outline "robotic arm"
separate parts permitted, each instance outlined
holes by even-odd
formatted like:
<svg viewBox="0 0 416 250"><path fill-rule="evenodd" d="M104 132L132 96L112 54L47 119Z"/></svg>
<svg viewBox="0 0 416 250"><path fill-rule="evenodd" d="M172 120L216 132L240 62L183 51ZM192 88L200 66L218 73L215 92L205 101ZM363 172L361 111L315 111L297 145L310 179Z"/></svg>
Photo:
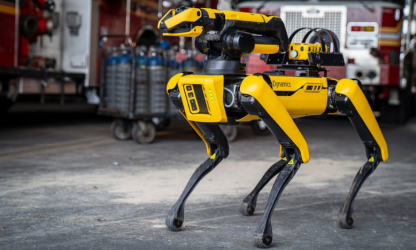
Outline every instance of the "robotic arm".
<svg viewBox="0 0 416 250"><path fill-rule="evenodd" d="M288 37L283 23L279 17L230 11L221 11L205 8L191 8L181 7L181 8L170 10L159 22L158 27L165 36L173 36L196 37L196 48L202 53L208 55L208 59L225 58L230 58L239 60L242 54L255 53L263 53L272 54L287 51L288 45Z"/></svg>
<svg viewBox="0 0 416 250"><path fill-rule="evenodd" d="M180 229L184 220L184 204L187 198L200 180L228 156L228 142L217 124L236 124L257 119L262 119L280 143L280 160L268 170L255 188L242 202L241 211L244 215L253 215L258 195L261 190L274 176L278 175L273 187L264 213L255 232L254 242L257 247L269 247L272 241L271 215L283 190L294 176L302 163L309 162L309 151L306 141L294 122L293 118L308 116L321 116L339 112L348 116L356 129L365 147L367 160L356 176L344 205L338 217L338 224L344 228L351 228L353 223L353 201L364 181L376 168L380 162L388 159L387 145L370 107L358 84L350 79L338 80L326 77L327 70L322 66L344 66L343 57L339 50L338 38L332 31L317 28L308 30L301 43L291 43L292 39L300 29L296 31L288 38L284 25L279 17L248 13L183 7L168 12L158 23L163 35L195 37L195 47L209 58L202 76L189 73L182 73L172 77L167 86L167 92L171 100L201 137L206 144L209 157L193 174L181 196L169 213L166 222L168 228L175 231ZM239 58L247 53L260 53L267 64L280 65L275 71L246 76ZM297 71L301 76L296 77L284 75L288 71ZM307 43L308 37L314 34Z"/></svg>

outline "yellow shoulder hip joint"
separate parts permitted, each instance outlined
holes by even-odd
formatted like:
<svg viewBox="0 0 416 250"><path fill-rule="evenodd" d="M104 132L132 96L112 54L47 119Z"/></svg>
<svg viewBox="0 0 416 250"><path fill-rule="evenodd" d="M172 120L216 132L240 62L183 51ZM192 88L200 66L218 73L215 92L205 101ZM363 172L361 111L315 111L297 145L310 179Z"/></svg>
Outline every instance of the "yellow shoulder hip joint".
<svg viewBox="0 0 416 250"><path fill-rule="evenodd" d="M300 152L302 159L302 163L307 163L310 157L308 147L306 142L303 136L294 122L292 118L284 106L280 101L277 96L271 88L264 79L260 76L248 76L242 81L240 89L241 93L252 96L263 108L266 112L272 119L274 122L276 127L282 130L296 147L297 147ZM276 139L282 139L281 137ZM269 129L273 130L272 128Z"/></svg>
<svg viewBox="0 0 416 250"><path fill-rule="evenodd" d="M357 132L361 135L370 133L379 147L381 152L381 161L387 161L388 157L388 151L386 142L378 124L375 118L371 108L364 94L358 84L352 80L348 79L342 79L337 83L335 90L336 94L340 94L346 96L351 102L365 126L362 128L357 128L356 126Z"/></svg>

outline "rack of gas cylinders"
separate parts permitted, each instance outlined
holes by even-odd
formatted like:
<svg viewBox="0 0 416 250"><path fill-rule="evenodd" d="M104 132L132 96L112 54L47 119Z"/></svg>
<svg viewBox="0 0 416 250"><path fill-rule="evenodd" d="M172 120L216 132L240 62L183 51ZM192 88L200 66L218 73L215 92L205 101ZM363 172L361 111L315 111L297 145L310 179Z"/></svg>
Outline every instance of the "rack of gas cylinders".
<svg viewBox="0 0 416 250"><path fill-rule="evenodd" d="M102 64L99 114L116 118L111 125L111 132L114 138L121 140L126 140L132 138L139 143L149 143L154 142L156 131L165 129L169 124L171 118L181 117L180 113L169 99L166 93L166 85L171 77L181 72L202 72L205 62L205 57L194 50L178 50L177 46L170 49L160 48L156 46L141 46L133 47L130 43L109 47L105 51L100 42Z"/></svg>
<svg viewBox="0 0 416 250"><path fill-rule="evenodd" d="M191 72L195 74L202 73L206 62L204 55L192 49L186 50L179 50L177 46L168 49L155 46L131 46L131 42L117 46L108 47L105 51L101 41L100 44L102 60L101 79L99 114L116 118L111 125L111 132L114 138L121 140L133 138L135 142L145 144L153 142L157 131L164 130L169 124L171 118L183 117L169 99L166 90L166 85L171 77L181 72ZM233 141L237 135L237 126L221 125L223 130L229 141ZM252 123L254 132L258 131L262 124ZM263 129L268 131L264 124Z"/></svg>

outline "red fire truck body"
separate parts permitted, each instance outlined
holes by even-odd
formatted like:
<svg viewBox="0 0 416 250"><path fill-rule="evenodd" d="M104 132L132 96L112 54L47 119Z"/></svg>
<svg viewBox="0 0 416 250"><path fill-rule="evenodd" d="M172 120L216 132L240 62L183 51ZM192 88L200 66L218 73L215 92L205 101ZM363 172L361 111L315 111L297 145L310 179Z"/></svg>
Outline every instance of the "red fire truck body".
<svg viewBox="0 0 416 250"><path fill-rule="evenodd" d="M403 7L404 1L327 1L306 1L249 1L239 1L238 10L246 12L259 12L264 14L280 16L285 24L288 34L302 27L329 29L336 33L340 41L341 49L347 63L345 67L326 67L330 70L329 76L337 79L346 78L352 78L359 79L364 86L364 90L375 112L385 121L403 122L409 117L414 105L414 93L409 97L409 93L414 82L403 74L404 65L401 60L402 30L404 18L403 13ZM269 70L273 67L260 62L259 58L249 58L247 67L250 73ZM306 31L297 35L293 42L300 42ZM412 102L402 99L411 98Z"/></svg>
<svg viewBox="0 0 416 250"><path fill-rule="evenodd" d="M15 28L15 9L14 4L10 3L5 3L0 5L0 15L2 22L2 30L3 34L1 35L0 42L1 40L0 47L0 66L17 66L17 59L15 59L15 55L14 51L16 50L15 39L8 36L9 39L5 39L7 34L14 34Z"/></svg>
<svg viewBox="0 0 416 250"><path fill-rule="evenodd" d="M143 26L150 27L156 27L158 20L158 3L150 0L124 1L100 0L0 0L0 26L2 30L0 37L0 112L5 111L14 102L18 101L57 102L63 104L65 100L80 100L95 104L100 102L96 93L100 80L100 59L98 45L100 35L115 34L119 35L128 34L133 40ZM105 46L119 46L125 39L108 39ZM155 36L158 30L154 28ZM126 4L130 4L129 9Z"/></svg>

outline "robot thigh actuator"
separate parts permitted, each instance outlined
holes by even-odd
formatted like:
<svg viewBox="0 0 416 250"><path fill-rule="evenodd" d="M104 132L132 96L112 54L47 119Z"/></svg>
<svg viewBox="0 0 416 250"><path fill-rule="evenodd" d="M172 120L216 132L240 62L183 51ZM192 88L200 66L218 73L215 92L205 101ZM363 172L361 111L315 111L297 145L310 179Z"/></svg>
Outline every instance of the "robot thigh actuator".
<svg viewBox="0 0 416 250"><path fill-rule="evenodd" d="M208 59L203 75L195 75L191 73L183 73L173 76L166 87L171 100L206 144L207 151L209 158L199 166L187 184L182 194L170 211L166 219L166 226L173 231L180 230L184 220L184 203L200 180L219 164L229 153L228 142L218 124L236 124L260 119L264 121L280 144L280 160L270 167L250 194L243 200L240 211L245 215L252 215L255 211L258 194L271 179L276 176L264 213L255 231L254 244L259 247L267 247L271 245L273 235L271 221L271 215L283 190L294 176L302 163L309 162L309 150L306 142L292 118L307 116L320 116L339 112L347 115L360 136L366 150L367 160L356 175L347 198L338 217L338 224L343 228L351 228L353 224L353 204L355 197L366 178L374 171L380 162L388 160L388 152L386 143L370 107L358 83L349 79L338 80L326 77L326 70L323 66L344 66L343 56L339 51L339 40L333 32L323 29L309 29L301 44L291 43L298 30L288 37L283 23L279 17L248 13L183 7L169 11L159 22L159 28L165 36L177 36L196 37L195 45L200 52L206 54ZM251 53L260 53L265 63L280 65L275 71L260 74L248 75L244 74L244 65L240 63L240 56ZM284 74L290 71L297 71L301 76L288 76ZM313 34L308 43L307 39Z"/></svg>

